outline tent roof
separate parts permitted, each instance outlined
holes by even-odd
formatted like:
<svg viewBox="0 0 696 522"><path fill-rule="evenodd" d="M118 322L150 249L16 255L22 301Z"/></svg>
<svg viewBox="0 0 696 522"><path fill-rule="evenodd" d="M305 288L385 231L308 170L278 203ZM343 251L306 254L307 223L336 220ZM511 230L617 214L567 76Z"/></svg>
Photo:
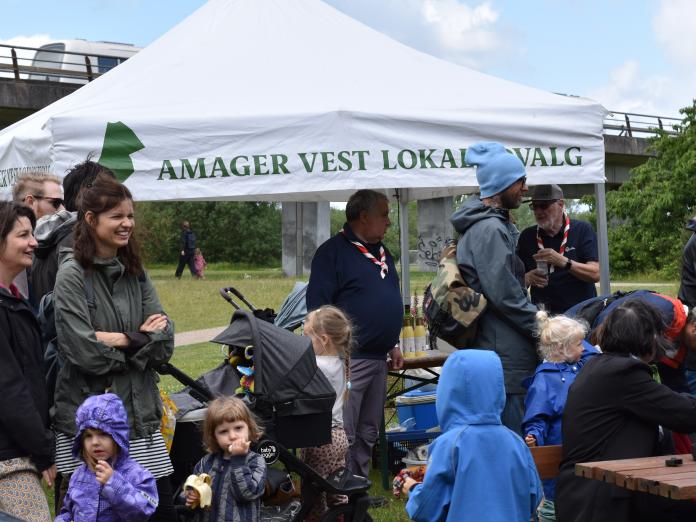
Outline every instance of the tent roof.
<svg viewBox="0 0 696 522"><path fill-rule="evenodd" d="M59 175L92 152L121 173L137 199L341 200L358 188L411 188L411 197L433 197L471 190L476 184L473 169L462 167L462 149L481 139L499 141L522 157L527 166L531 183L603 183L604 177L602 125L605 109L594 101L549 93L489 76L418 52L356 21L319 0L212 0L127 62L42 111L0 132L0 179L24 167L47 166Z"/></svg>

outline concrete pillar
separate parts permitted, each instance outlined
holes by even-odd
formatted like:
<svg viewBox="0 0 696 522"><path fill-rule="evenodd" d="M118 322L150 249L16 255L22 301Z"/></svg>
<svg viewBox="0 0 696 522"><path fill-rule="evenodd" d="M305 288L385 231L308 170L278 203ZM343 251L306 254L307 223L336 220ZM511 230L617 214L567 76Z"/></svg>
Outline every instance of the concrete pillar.
<svg viewBox="0 0 696 522"><path fill-rule="evenodd" d="M419 271L436 271L441 251L446 241L455 237L455 232L449 221L451 215L453 211L453 197L445 197L418 201L418 227L417 266Z"/></svg>
<svg viewBox="0 0 696 522"><path fill-rule="evenodd" d="M330 210L328 202L304 202L300 203L288 202L282 202L282 270L285 275L298 277L309 274L312 258L318 246L329 238L330 230ZM298 248L302 253L298 259Z"/></svg>

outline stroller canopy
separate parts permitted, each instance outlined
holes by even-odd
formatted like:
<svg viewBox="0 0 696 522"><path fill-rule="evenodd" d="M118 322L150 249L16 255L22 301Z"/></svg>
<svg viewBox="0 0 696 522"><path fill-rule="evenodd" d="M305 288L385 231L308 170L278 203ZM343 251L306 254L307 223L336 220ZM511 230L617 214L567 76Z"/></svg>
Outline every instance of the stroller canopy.
<svg viewBox="0 0 696 522"><path fill-rule="evenodd" d="M336 397L332 386L317 366L311 342L308 337L299 336L265 321L260 320L244 310L236 310L233 315L230 325L211 342L242 348L251 345L254 351L254 397L271 404L280 415L302 415L331 411Z"/></svg>

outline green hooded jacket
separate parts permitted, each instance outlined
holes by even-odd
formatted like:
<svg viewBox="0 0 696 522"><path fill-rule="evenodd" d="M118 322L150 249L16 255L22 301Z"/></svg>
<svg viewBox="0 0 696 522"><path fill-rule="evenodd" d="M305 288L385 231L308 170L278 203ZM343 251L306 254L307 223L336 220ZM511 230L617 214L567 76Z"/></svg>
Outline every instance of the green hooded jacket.
<svg viewBox="0 0 696 522"><path fill-rule="evenodd" d="M73 257L72 252L63 248L54 291L56 332L63 365L58 374L55 396L54 428L70 437L75 435L75 411L88 396L110 391L120 397L127 411L131 439L147 437L159 429L162 412L158 383L159 377L154 368L169 360L173 352L174 326L170 319L167 330L146 335L150 341L138 348L125 350L111 347L97 340L95 331L135 333L149 316L156 313L164 313L149 277L140 278L126 273L124 267L117 258L105 259L95 258L91 273L94 291L94 303L88 303L85 291L85 271Z"/></svg>

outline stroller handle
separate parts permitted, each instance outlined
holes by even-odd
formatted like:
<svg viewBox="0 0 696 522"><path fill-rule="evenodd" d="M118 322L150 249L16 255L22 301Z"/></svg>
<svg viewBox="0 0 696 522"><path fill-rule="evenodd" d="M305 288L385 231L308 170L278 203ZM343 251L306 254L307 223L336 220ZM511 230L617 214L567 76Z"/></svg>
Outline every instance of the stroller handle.
<svg viewBox="0 0 696 522"><path fill-rule="evenodd" d="M214 398L213 394L206 386L195 380L174 366L170 363L165 363L156 368L156 370L160 375L170 375L180 382L182 384L191 388L191 395L200 401L205 403L213 400Z"/></svg>
<svg viewBox="0 0 696 522"><path fill-rule="evenodd" d="M221 288L219 292L224 299L235 307L238 311L241 307L233 300L230 294L232 294L239 299L253 312L257 310L257 309L249 300L244 297L242 293L232 286L228 287Z"/></svg>

